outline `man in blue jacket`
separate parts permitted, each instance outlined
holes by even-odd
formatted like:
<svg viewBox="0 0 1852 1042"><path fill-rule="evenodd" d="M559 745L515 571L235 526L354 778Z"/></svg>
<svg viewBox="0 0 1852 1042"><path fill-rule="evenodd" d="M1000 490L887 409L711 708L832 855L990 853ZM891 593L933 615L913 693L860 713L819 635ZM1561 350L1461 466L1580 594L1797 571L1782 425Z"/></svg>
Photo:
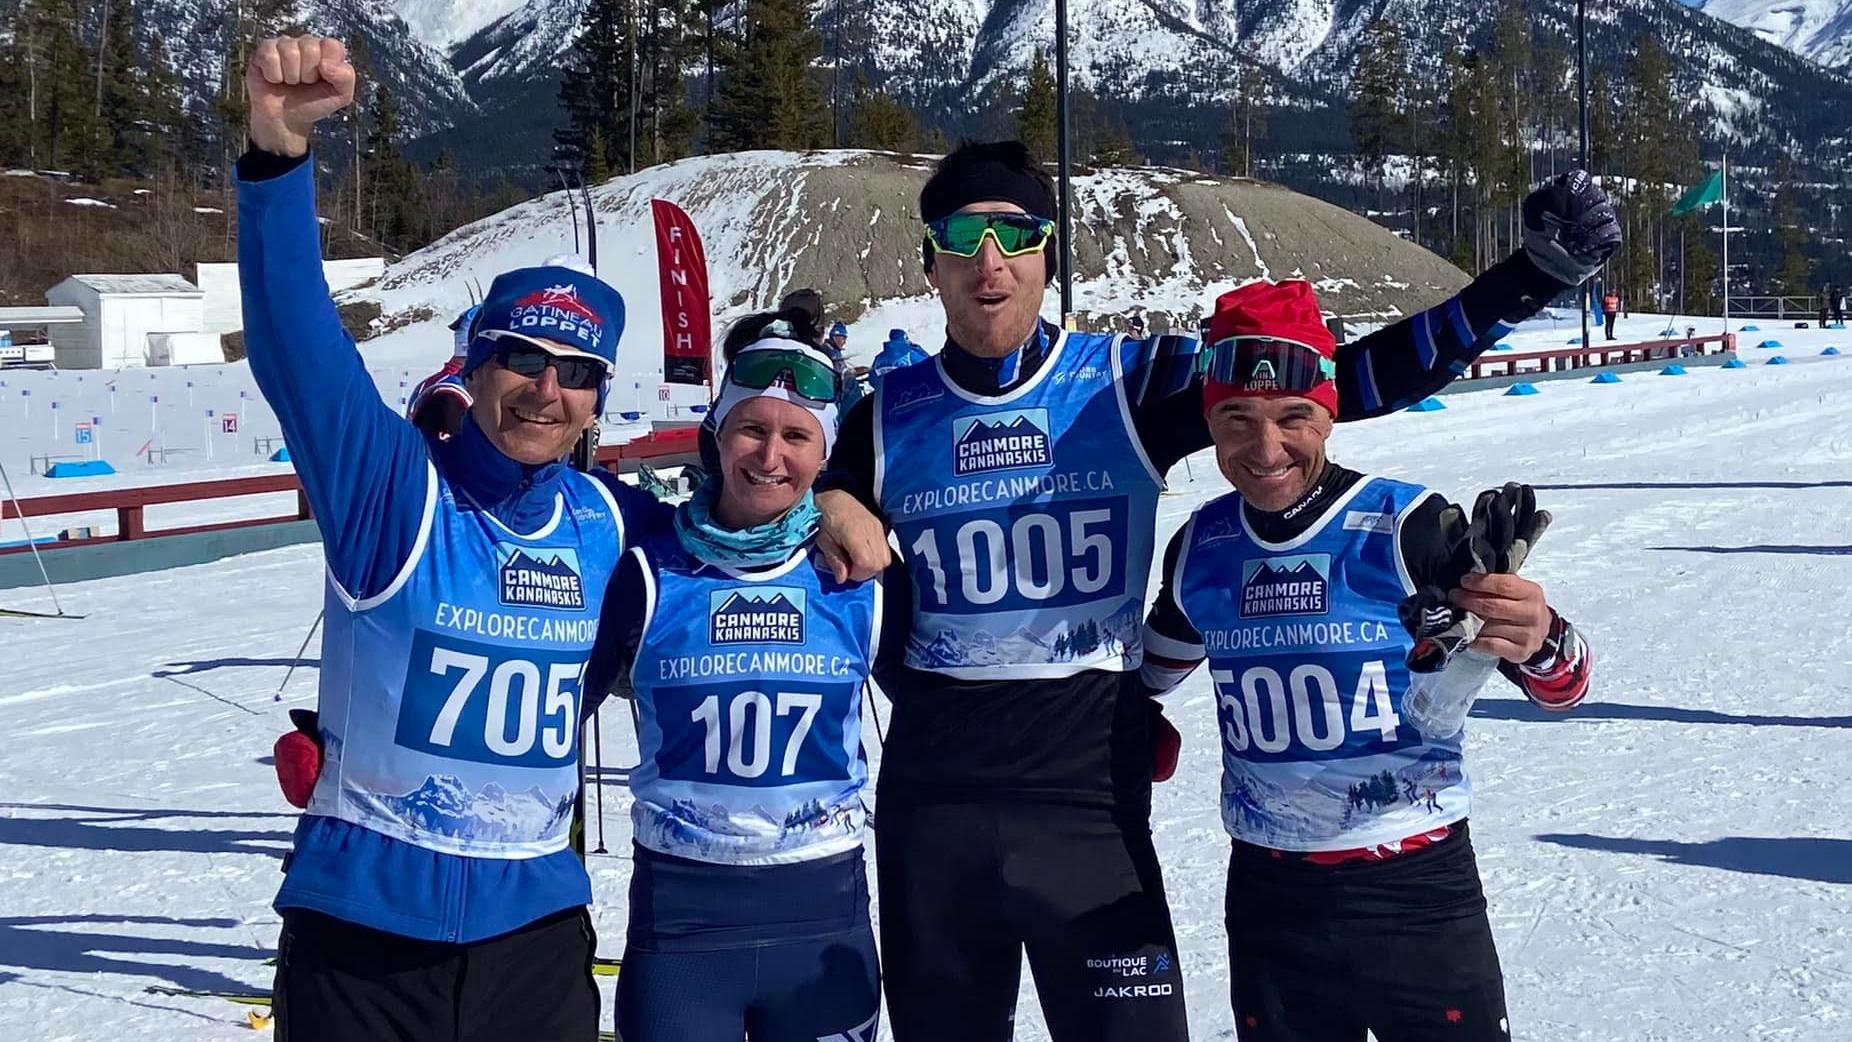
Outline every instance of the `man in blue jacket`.
<svg viewBox="0 0 1852 1042"><path fill-rule="evenodd" d="M599 413L624 325L624 302L613 288L575 267L549 266L505 272L490 286L460 371L471 401L453 436L425 435L386 406L339 321L322 276L309 140L314 124L352 102L356 76L339 41L311 36L263 41L247 73L251 150L238 161L239 259L250 368L280 423L320 530L327 559L326 627L316 735L322 756L275 905L283 916L275 999L279 1040L595 1040L600 999L593 981L589 878L567 837L578 781L579 689L606 586L628 541L669 521L670 509L607 474L582 475L560 461Z"/></svg>
<svg viewBox="0 0 1852 1042"><path fill-rule="evenodd" d="M893 370L929 359L925 351L910 341L905 330L896 328L891 330L888 338L871 367L871 384Z"/></svg>

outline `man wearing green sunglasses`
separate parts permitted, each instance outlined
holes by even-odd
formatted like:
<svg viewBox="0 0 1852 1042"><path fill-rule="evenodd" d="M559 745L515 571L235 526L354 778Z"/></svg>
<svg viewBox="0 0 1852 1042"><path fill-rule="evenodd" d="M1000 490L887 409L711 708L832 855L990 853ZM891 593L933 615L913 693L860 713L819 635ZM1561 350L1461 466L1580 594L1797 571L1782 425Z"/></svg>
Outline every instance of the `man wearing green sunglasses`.
<svg viewBox="0 0 1852 1042"><path fill-rule="evenodd" d="M846 413L818 504L853 495L885 517L906 556L888 578L912 587L906 663L876 676L895 708L880 770L877 854L885 984L896 1042L1002 1042L1010 1037L1024 952L1055 1042L1182 1039L1188 1037L1175 940L1149 827L1155 732L1175 737L1135 680L1143 656L1142 621L1163 475L1184 456L1209 447L1196 339L1068 333L1039 317L1053 276L1054 192L1047 176L1018 141L965 146L943 159L921 194L923 265L944 306L949 340L935 362L890 372L870 400ZM1383 415L1443 387L1508 329L1595 270L1620 241L1607 199L1582 175L1546 187L1526 202L1526 247L1442 305L1341 348L1336 359L1344 420Z"/></svg>

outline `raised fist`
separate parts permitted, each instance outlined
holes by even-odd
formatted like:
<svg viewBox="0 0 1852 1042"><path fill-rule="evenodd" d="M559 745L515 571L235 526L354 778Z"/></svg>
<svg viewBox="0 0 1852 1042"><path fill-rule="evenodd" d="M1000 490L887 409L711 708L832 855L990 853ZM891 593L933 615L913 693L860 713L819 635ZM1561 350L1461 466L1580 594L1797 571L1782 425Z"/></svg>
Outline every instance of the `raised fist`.
<svg viewBox="0 0 1852 1042"><path fill-rule="evenodd" d="M305 155L313 125L352 103L356 85L356 72L347 61L344 44L333 38L308 35L297 37L276 37L262 41L252 55L246 73L249 113L249 135L254 145L265 152L292 157Z"/></svg>
<svg viewBox="0 0 1852 1042"><path fill-rule="evenodd" d="M1619 249L1623 235L1612 202L1587 172L1578 170L1558 176L1529 194L1523 202L1524 249L1545 273L1568 286L1579 285Z"/></svg>

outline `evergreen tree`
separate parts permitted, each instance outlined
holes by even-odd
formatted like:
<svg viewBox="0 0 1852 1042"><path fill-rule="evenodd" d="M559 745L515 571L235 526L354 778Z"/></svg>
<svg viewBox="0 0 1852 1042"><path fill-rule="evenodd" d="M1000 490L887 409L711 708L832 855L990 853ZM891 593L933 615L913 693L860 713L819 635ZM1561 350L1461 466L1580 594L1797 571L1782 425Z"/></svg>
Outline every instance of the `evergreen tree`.
<svg viewBox="0 0 1852 1042"><path fill-rule="evenodd" d="M421 244L419 237L425 226L423 178L401 152L402 129L399 124L397 101L387 87L378 84L374 92L371 129L367 137L367 160L371 169L369 223L373 235L377 240L398 252L405 252Z"/></svg>
<svg viewBox="0 0 1852 1042"><path fill-rule="evenodd" d="M809 24L809 6L806 0L747 0L744 15L745 35L732 69L718 82L717 95L709 113L709 143L714 150L727 151L762 148L802 150L824 147L830 142L829 110L812 72L821 51L821 40Z"/></svg>
<svg viewBox="0 0 1852 1042"><path fill-rule="evenodd" d="M1266 139L1268 121L1261 106L1264 99L1265 82L1259 61L1250 53L1244 55L1238 65L1230 109L1230 117L1223 130L1221 144L1221 161L1223 167L1230 176L1253 177L1255 142Z"/></svg>
<svg viewBox="0 0 1852 1042"><path fill-rule="evenodd" d="M1043 53L1038 50L1031 63L1023 95L1017 114L1017 136L1037 160L1045 160L1055 156L1058 148L1056 82Z"/></svg>
<svg viewBox="0 0 1852 1042"><path fill-rule="evenodd" d="M1693 215L1682 218L1682 267L1683 299L1682 310L1690 314L1710 314L1719 306L1717 257L1709 246L1710 232L1707 224Z"/></svg>
<svg viewBox="0 0 1852 1042"><path fill-rule="evenodd" d="M1375 182L1380 203L1386 171L1386 161L1394 146L1403 140L1403 125L1408 74L1404 35L1399 25L1387 19L1378 19L1366 28L1359 54L1359 63L1352 81L1354 97L1350 107L1350 128L1366 180Z"/></svg>
<svg viewBox="0 0 1852 1042"><path fill-rule="evenodd" d="M1123 120L1114 117L1097 124L1089 155L1092 165L1108 167L1142 164L1143 159L1138 153L1131 139L1129 130Z"/></svg>
<svg viewBox="0 0 1852 1042"><path fill-rule="evenodd" d="M192 132L184 107L179 83L164 39L160 33L152 33L146 49L141 118L144 135L141 156L146 171L154 172L172 169L183 164L187 157L189 136Z"/></svg>
<svg viewBox="0 0 1852 1042"><path fill-rule="evenodd" d="M555 159L592 181L591 170L627 169L632 156L629 151L633 97L631 87L636 69L632 57L633 12L629 0L589 0L583 19L584 27L567 52L557 97L566 117L566 125L555 131ZM597 154L592 151L594 141L600 146Z"/></svg>
<svg viewBox="0 0 1852 1042"><path fill-rule="evenodd" d="M857 73L850 115L850 135L847 143L852 147L911 153L917 149L920 137L918 122L911 111L893 99L870 86L865 73Z"/></svg>

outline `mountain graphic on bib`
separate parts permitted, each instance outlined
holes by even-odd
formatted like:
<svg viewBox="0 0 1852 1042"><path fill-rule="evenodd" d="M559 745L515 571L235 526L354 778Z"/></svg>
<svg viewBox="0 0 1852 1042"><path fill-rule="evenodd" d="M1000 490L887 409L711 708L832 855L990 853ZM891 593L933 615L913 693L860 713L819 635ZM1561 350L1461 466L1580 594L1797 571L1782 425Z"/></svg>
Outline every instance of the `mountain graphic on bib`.
<svg viewBox="0 0 1852 1042"><path fill-rule="evenodd" d="M492 782L473 794L462 780L450 775L431 775L418 789L400 796L378 798L398 816L418 824L422 828L441 835L482 840L517 839L545 833L571 813L573 800L569 795L556 804L536 787L515 794Z"/></svg>
<svg viewBox="0 0 1852 1042"><path fill-rule="evenodd" d="M1035 409L979 416L955 421L954 476L964 476L1001 470L1051 466L1052 462L1047 425L1047 409ZM955 429L968 422L961 430Z"/></svg>
<svg viewBox="0 0 1852 1042"><path fill-rule="evenodd" d="M500 567L499 582L501 604L512 606L533 606L582 610L584 606L583 588L575 556L566 551L542 551L531 553L525 549L504 547L503 552L508 554Z"/></svg>
<svg viewBox="0 0 1852 1042"><path fill-rule="evenodd" d="M710 606L710 644L754 643L804 643L804 591L781 587L754 591L735 590L726 592L716 591L714 596L719 602Z"/></svg>

